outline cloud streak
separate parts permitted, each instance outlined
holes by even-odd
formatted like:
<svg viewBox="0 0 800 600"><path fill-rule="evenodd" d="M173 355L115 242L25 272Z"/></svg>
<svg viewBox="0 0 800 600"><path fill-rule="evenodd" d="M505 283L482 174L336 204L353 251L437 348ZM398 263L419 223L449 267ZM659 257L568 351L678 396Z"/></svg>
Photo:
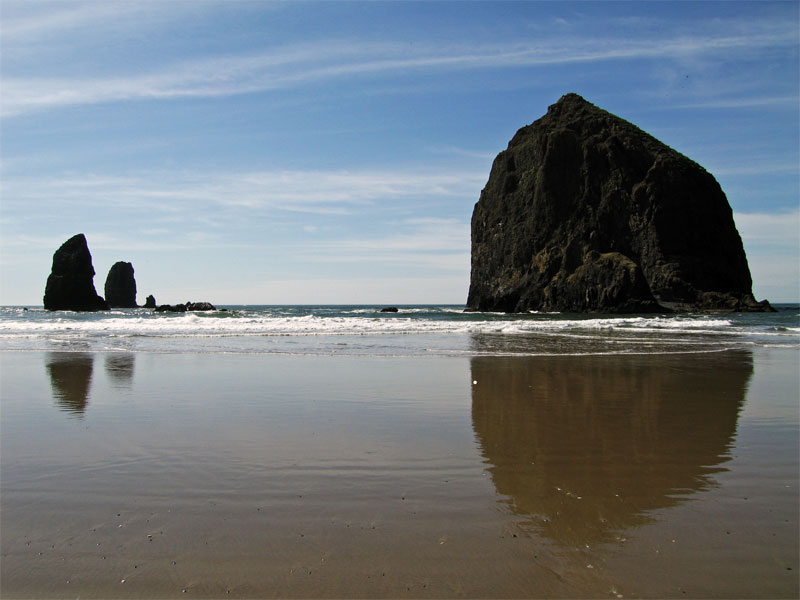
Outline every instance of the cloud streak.
<svg viewBox="0 0 800 600"><path fill-rule="evenodd" d="M734 216L737 227L744 242L748 244L764 244L781 247L796 254L800 254L800 209L778 213L743 213L737 212Z"/></svg>
<svg viewBox="0 0 800 600"><path fill-rule="evenodd" d="M300 256L306 260L319 262L338 263L367 262L376 263L396 263L404 267L433 268L461 272L468 275L470 260L470 225L456 219L444 218L421 218L386 224L390 233L379 236L347 238L311 243L304 242L299 246Z"/></svg>
<svg viewBox="0 0 800 600"><path fill-rule="evenodd" d="M684 57L709 54L751 53L770 48L794 46L797 42L797 34L791 23L768 22L747 34L729 35L708 31L684 36L665 35L662 39L608 39L600 37L546 38L539 41L465 46L425 44L376 43L333 40L285 46L245 55L214 57L178 62L148 72L118 76L82 78L7 76L3 80L2 113L6 118L60 107L110 102L225 97L250 93L286 90L326 82L430 72L463 71L478 69L532 67L574 63Z"/></svg>
<svg viewBox="0 0 800 600"><path fill-rule="evenodd" d="M401 199L426 198L477 198L485 179L485 174L459 171L445 172L374 170L357 171L335 170L274 170L235 172L152 171L123 175L85 174L46 178L33 178L5 176L2 183L2 192L6 209L23 208L35 203L40 206L59 204L101 208L111 203L117 208L146 209L169 213L180 212L190 208L214 206L247 210L273 210L325 214L346 214L357 207Z"/></svg>

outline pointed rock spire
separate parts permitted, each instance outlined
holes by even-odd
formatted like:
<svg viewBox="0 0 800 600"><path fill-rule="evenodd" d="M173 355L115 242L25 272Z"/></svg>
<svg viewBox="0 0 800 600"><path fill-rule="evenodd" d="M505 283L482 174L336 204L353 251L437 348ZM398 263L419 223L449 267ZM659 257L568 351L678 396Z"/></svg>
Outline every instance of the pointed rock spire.
<svg viewBox="0 0 800 600"><path fill-rule="evenodd" d="M51 273L47 280L43 301L45 309L50 310L92 311L106 310L110 308L103 298L96 293L93 281L95 273L92 263L92 259L84 234L77 234L68 240L54 253Z"/></svg>

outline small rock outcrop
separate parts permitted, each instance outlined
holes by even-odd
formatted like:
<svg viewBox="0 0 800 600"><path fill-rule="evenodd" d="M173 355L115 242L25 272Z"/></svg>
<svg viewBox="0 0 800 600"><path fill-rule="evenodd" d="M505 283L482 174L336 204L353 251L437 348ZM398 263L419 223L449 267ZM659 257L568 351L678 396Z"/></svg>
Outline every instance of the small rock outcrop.
<svg viewBox="0 0 800 600"><path fill-rule="evenodd" d="M752 294L752 281L743 246L728 201L714 177L694 162L628 122L593 105L576 94L565 94L542 118L519 130L496 159L472 216L471 280L466 310L513 312L540 311L629 313L698 310L759 311L772 310L768 302L756 302Z"/></svg>
<svg viewBox="0 0 800 600"><path fill-rule="evenodd" d="M399 312L399 308L391 306L390 307L386 307L382 308L379 312L384 313L395 313Z"/></svg>
<svg viewBox="0 0 800 600"><path fill-rule="evenodd" d="M155 298L153 295L149 295L146 299L144 306L144 308L153 309L155 309L157 306Z"/></svg>
<svg viewBox="0 0 800 600"><path fill-rule="evenodd" d="M214 305L208 302L186 302L186 303L174 305L160 305L155 308L155 312L171 312L212 311L216 311L217 309Z"/></svg>
<svg viewBox="0 0 800 600"><path fill-rule="evenodd" d="M119 261L114 264L109 271L106 279L104 288L105 292L105 298L111 308L135 308L138 306L136 302L136 285L133 266L130 262Z"/></svg>
<svg viewBox="0 0 800 600"><path fill-rule="evenodd" d="M93 280L95 273L86 239L83 234L77 234L68 240L54 253L51 272L47 279L43 302L45 310L97 311L110 309L107 302L96 293Z"/></svg>
<svg viewBox="0 0 800 600"><path fill-rule="evenodd" d="M186 302L187 311L216 311L217 309L214 305L209 302Z"/></svg>
<svg viewBox="0 0 800 600"><path fill-rule="evenodd" d="M186 304L181 304L173 305L165 304L163 305L159 305L155 308L155 312L187 312Z"/></svg>

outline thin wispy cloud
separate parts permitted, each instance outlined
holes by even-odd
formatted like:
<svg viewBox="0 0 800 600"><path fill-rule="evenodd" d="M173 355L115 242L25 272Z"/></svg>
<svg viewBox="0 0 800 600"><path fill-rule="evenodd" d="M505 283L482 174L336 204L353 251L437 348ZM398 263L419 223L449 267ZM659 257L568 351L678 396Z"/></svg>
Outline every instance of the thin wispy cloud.
<svg viewBox="0 0 800 600"><path fill-rule="evenodd" d="M716 168L712 165L707 166L714 175L720 176L737 177L746 177L754 175L785 174L796 174L799 166L795 163L776 161L762 162L759 160L754 160L747 164L729 164Z"/></svg>
<svg viewBox="0 0 800 600"><path fill-rule="evenodd" d="M377 237L361 237L357 239L343 239L327 242L310 244L316 255L330 258L331 253L339 253L341 257L368 254L369 256L378 257L398 252L436 252L469 254L470 225L454 219L411 219L394 225L394 233Z"/></svg>
<svg viewBox="0 0 800 600"><path fill-rule="evenodd" d="M659 108L672 110L699 109L711 109L709 110L736 108L768 108L772 107L796 109L800 103L800 95L795 94L793 95L786 95L765 97L763 96L757 96L737 98L717 98L706 100L700 100L696 102L667 105Z"/></svg>
<svg viewBox="0 0 800 600"><path fill-rule="evenodd" d="M460 275L440 276L430 277L368 277L346 276L334 278L317 277L269 279L251 285L246 288L231 287L223 291L217 302L240 303L242 297L251 294L262 302L266 299L275 304L343 304L352 303L355 296L360 304L419 304L420 294L425 294L431 303L452 303L454 298L466 297L468 282ZM198 290L198 296L206 291Z"/></svg>
<svg viewBox="0 0 800 600"><path fill-rule="evenodd" d="M795 209L778 213L744 213L738 212L734 214L736 224L744 243L756 293L775 301L795 301L800 290L800 266L797 262L800 258L800 209Z"/></svg>
<svg viewBox="0 0 800 600"><path fill-rule="evenodd" d="M290 211L324 214L343 214L357 206L411 198L459 197L475 198L486 179L483 173L457 171L443 172L373 170L365 171L284 170L235 172L153 171L121 176L92 174L45 178L5 177L1 185L6 209L29 206L31 202L102 207L112 202L116 208L130 207L139 211L145 209L166 212L179 212L191 207L214 205L229 208Z"/></svg>
<svg viewBox="0 0 800 600"><path fill-rule="evenodd" d="M793 210L776 213L747 213L737 212L734 216L737 227L743 240L747 243L769 244L775 246L780 246L797 253L800 252L800 207Z"/></svg>
<svg viewBox="0 0 800 600"><path fill-rule="evenodd" d="M469 158L473 158L485 161L492 161L496 155L496 151L481 151L457 147L450 145L441 145L430 148L430 152L445 155L450 155Z"/></svg>
<svg viewBox="0 0 800 600"><path fill-rule="evenodd" d="M279 47L253 54L211 57L174 63L148 72L99 78L25 77L6 76L3 81L2 114L7 117L58 107L120 101L158 99L205 98L289 89L329 81L410 73L497 68L531 67L561 64L687 56L712 53L755 52L762 48L789 46L797 43L797 35L790 23L784 25L771 23L754 34L733 35L705 32L677 37L669 35L657 40L594 37L548 38L543 40L467 46L426 44L376 43L333 40Z"/></svg>
<svg viewBox="0 0 800 600"><path fill-rule="evenodd" d="M70 36L76 33L89 34L93 37L125 31L135 31L145 27L151 29L178 19L185 19L193 15L215 10L214 2L124 2L120 1L102 2L96 0L47 2L26 0L4 0L0 9L0 35L6 45L51 44L61 36Z"/></svg>
<svg viewBox="0 0 800 600"><path fill-rule="evenodd" d="M114 2L108 3L49 4L30 2L4 2L2 9L3 17L0 27L0 33L6 42L14 42L19 43L37 40L45 36L128 17L146 9L143 4Z"/></svg>

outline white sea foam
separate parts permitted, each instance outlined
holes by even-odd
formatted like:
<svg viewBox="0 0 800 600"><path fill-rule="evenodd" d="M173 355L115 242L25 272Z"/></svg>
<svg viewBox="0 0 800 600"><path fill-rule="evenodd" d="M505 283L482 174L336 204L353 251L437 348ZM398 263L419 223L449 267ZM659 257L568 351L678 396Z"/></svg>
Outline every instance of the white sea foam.
<svg viewBox="0 0 800 600"><path fill-rule="evenodd" d="M405 317L397 318L362 317L351 316L325 317L306 315L293 317L249 316L218 318L188 313L177 316L154 317L150 316L115 316L83 321L65 318L42 320L13 320L0 321L0 335L51 335L59 333L84 334L173 336L178 335L305 335L431 333L493 333L516 334L555 331L596 330L669 331L678 332L729 330L732 325L731 321L722 319L683 319L632 317L585 319L541 319L441 320Z"/></svg>
<svg viewBox="0 0 800 600"><path fill-rule="evenodd" d="M120 347L134 350L247 352L254 351L289 351L338 353L344 349L366 354L403 353L481 353L510 354L614 352L627 353L643 347L665 352L668 346L686 349L705 347L716 348L772 343L800 347L800 328L794 315L763 316L755 315L581 316L558 314L512 314L465 313L458 307L403 307L399 313L378 313L375 307L246 307L226 312L163 314L140 310L116 311L101 313L52 313L41 310L25 311L0 307L0 349L37 349L68 346L106 350ZM482 347L476 347L476 336L483 336Z"/></svg>

